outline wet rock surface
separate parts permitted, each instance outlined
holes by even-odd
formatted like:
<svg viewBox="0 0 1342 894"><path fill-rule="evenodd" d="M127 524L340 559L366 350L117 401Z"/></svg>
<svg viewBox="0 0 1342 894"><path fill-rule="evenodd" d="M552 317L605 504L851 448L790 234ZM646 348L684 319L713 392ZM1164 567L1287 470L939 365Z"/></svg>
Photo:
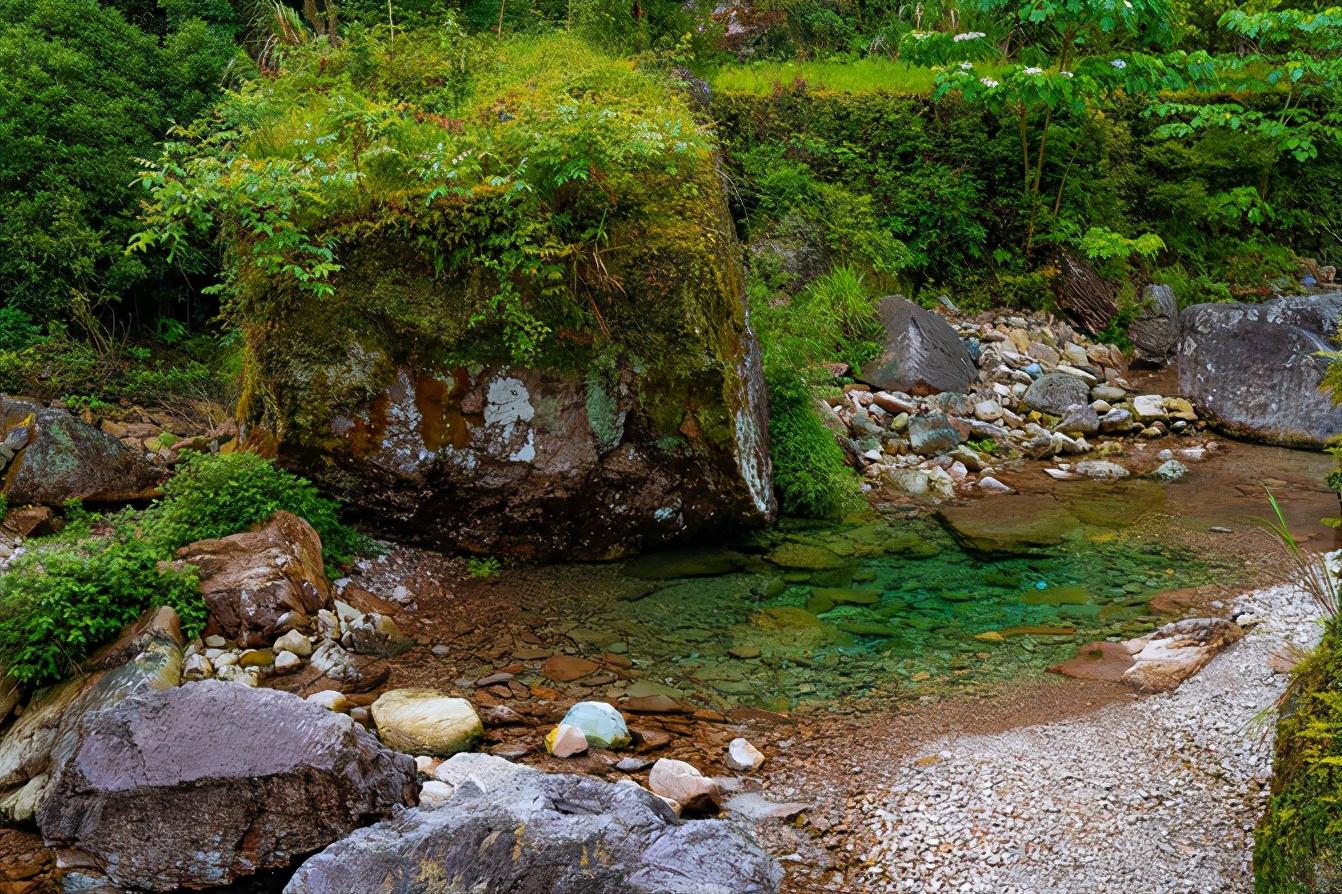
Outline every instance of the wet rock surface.
<svg viewBox="0 0 1342 894"><path fill-rule="evenodd" d="M1182 315L1178 359L1180 390L1223 430L1248 438L1286 446L1317 447L1342 430L1342 412L1319 387L1329 362L1317 352L1331 350L1342 314L1342 294L1282 298L1257 305L1231 304L1201 304L1186 309Z"/></svg>
<svg viewBox="0 0 1342 894"><path fill-rule="evenodd" d="M57 767L51 793L36 818L44 838L58 853L62 866L105 877L117 886L157 891L225 884L265 868L281 867L413 802L417 789L412 758L390 751L348 719L288 694L208 681L130 697L87 720L77 748ZM223 742L249 743L247 747L220 747Z"/></svg>
<svg viewBox="0 0 1342 894"><path fill-rule="evenodd" d="M576 775L524 772L502 774L482 784L479 773L458 783L448 801L432 810L415 809L343 839L303 864L285 890L287 894L324 894L331 891L381 891L392 885L406 894L431 894L445 883L484 894L772 894L778 891L783 871L762 848L729 824L719 821L680 822L665 802L633 783L614 784Z"/></svg>

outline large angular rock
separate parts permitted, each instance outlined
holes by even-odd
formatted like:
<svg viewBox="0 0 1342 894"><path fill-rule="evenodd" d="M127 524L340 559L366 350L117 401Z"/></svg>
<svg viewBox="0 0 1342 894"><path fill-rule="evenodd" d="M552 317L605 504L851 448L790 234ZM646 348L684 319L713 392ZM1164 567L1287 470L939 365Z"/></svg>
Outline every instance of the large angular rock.
<svg viewBox="0 0 1342 894"><path fill-rule="evenodd" d="M783 871L758 844L728 822L712 820L685 822L678 820L665 802L630 781L613 784L582 776L527 771L474 775L458 784L449 802L432 810L415 809L341 840L304 863L285 889L286 894L395 891L399 894L427 894L447 890L494 894L771 894L779 889Z"/></svg>
<svg viewBox="0 0 1342 894"><path fill-rule="evenodd" d="M78 748L88 718L134 694L177 686L181 681L183 641L178 616L170 607L148 612L85 662L85 674L33 694L21 716L0 736L0 823L29 823L49 795L52 773Z"/></svg>
<svg viewBox="0 0 1342 894"><path fill-rule="evenodd" d="M311 616L330 603L331 589L325 573L320 537L306 521L281 510L252 530L220 539L201 541L183 547L177 554L178 559L199 569L202 590L210 612L205 633L219 634L248 647L268 647L283 631L279 622L286 613L297 612Z"/></svg>
<svg viewBox="0 0 1342 894"><path fill-rule="evenodd" d="M1282 298L1259 305L1231 304L1201 304L1186 309L1181 316L1178 368L1180 389L1218 427L1226 432L1266 443L1300 447L1321 447L1328 438L1342 432L1342 412L1319 387L1329 362L1316 352L1333 349L1342 310L1342 294Z"/></svg>
<svg viewBox="0 0 1342 894"><path fill-rule="evenodd" d="M1134 348L1134 360L1151 365L1163 365L1173 358L1177 349L1180 335L1179 311L1173 291L1168 285L1151 284L1143 290L1143 303L1128 329L1128 338Z"/></svg>
<svg viewBox="0 0 1342 894"><path fill-rule="evenodd" d="M943 317L901 297L887 297L881 301L878 310L887 337L882 354L862 368L857 379L879 389L921 395L943 392L964 392L977 377L977 368L966 345Z"/></svg>
<svg viewBox="0 0 1342 894"><path fill-rule="evenodd" d="M63 411L45 408L29 402L0 397L0 468L5 468L3 491L11 505L30 503L58 506L73 498L93 502L121 502L146 498L153 495L164 474L113 437Z"/></svg>
<svg viewBox="0 0 1342 894"><path fill-rule="evenodd" d="M1090 386L1083 379L1064 373L1049 373L1041 376L1030 385L1023 397L1025 404L1032 409L1055 416L1064 416L1071 408L1089 403Z"/></svg>
<svg viewBox="0 0 1342 894"><path fill-rule="evenodd" d="M63 865L102 875L118 887L159 891L227 884L266 868L281 867L415 801L418 789L413 759L388 750L347 717L284 693L209 680L133 696L86 719L79 745L58 768L37 818L42 835Z"/></svg>
<svg viewBox="0 0 1342 894"><path fill-rule="evenodd" d="M280 459L362 510L362 520L395 536L459 550L539 558L607 559L768 523L775 513L761 357L746 312L743 256L715 167L707 157L687 161L669 181L618 201L655 202L656 212L615 215L606 224L612 250L592 262L599 275L578 293L521 299L530 312L562 307L547 320L554 331L535 360L514 362L500 310L485 310L491 270L470 262L446 270L440 245L383 232L341 241L341 271L332 278L336 296L257 301L246 344L261 399L240 408L257 430L276 434ZM277 276L272 297L292 290ZM546 286L563 293L570 278Z"/></svg>

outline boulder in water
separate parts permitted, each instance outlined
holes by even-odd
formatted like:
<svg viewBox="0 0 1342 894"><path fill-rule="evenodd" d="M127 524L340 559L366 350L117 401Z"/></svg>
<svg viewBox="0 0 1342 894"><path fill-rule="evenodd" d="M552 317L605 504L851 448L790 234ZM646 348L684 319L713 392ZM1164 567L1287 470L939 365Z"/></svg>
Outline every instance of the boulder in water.
<svg viewBox="0 0 1342 894"><path fill-rule="evenodd" d="M1330 396L1318 390L1329 362L1317 352L1331 350L1342 314L1342 293L1328 295L1287 297L1256 305L1220 303L1195 305L1182 312L1178 360L1180 389L1219 429L1265 443L1299 447L1321 447L1328 438L1342 432L1342 408L1333 405Z"/></svg>

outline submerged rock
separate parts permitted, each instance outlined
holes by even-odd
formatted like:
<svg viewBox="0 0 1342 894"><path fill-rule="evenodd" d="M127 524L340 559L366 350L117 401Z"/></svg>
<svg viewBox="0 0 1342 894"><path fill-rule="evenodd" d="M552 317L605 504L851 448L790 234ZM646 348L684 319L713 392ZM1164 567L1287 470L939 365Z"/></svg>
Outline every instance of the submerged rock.
<svg viewBox="0 0 1342 894"><path fill-rule="evenodd" d="M1218 303L1197 305L1184 310L1178 358L1180 388L1214 424L1227 432L1267 443L1301 447L1320 447L1330 437L1342 431L1342 412L1319 387L1329 362L1317 352L1332 350L1342 313L1342 293L1284 298L1257 305Z"/></svg>
<svg viewBox="0 0 1342 894"><path fill-rule="evenodd" d="M337 842L302 864L284 891L288 894L320 894L395 890L400 894L434 894L447 889L481 894L776 894L782 881L782 870L758 844L728 822L712 820L681 822L661 799L629 781L613 784L577 775L540 773L523 768L465 774L449 800L432 810L413 809ZM512 767L500 758L478 758Z"/></svg>
<svg viewBox="0 0 1342 894"><path fill-rule="evenodd" d="M63 863L103 874L116 886L157 891L222 885L318 850L361 826L413 803L418 790L413 759L388 750L349 719L286 693L208 681L132 696L88 719L78 746L56 770L51 792L38 815L38 826Z"/></svg>
<svg viewBox="0 0 1342 894"><path fill-rule="evenodd" d="M164 474L112 436L77 419L65 411L46 408L24 401L0 397L0 468L5 469L4 494L11 505L30 503L59 506L72 499L96 502L121 502L152 497Z"/></svg>
<svg viewBox="0 0 1342 894"><path fill-rule="evenodd" d="M978 369L967 347L945 318L901 297L886 297L879 303L878 311L887 336L882 355L863 367L858 376L859 380L881 390L921 395L943 392L963 392L977 379Z"/></svg>
<svg viewBox="0 0 1342 894"><path fill-rule="evenodd" d="M1050 497L1044 495L1016 496L1011 501L999 500L993 504L993 511L987 512L979 505L942 507L935 517L965 550L980 557L992 557L1048 554L1081 526L1078 518Z"/></svg>

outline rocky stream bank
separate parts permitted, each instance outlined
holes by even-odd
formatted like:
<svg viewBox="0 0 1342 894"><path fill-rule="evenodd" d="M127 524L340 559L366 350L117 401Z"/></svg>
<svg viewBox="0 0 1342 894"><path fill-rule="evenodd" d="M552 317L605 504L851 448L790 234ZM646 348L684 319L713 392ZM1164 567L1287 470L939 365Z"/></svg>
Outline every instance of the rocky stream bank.
<svg viewBox="0 0 1342 894"><path fill-rule="evenodd" d="M825 406L832 426L867 480L875 511L836 525L785 524L720 547L685 549L603 564L511 567L483 572L460 557L394 544L329 576L315 530L282 511L250 531L184 546L176 560L198 568L210 618L200 637L185 638L171 609L151 612L86 661L74 679L33 693L0 683L0 893L206 889L240 884L264 891L470 890L543 892L1004 891L1244 891L1248 842L1269 772L1270 730L1253 724L1285 686L1283 649L1310 644L1315 617L1301 590L1273 584L1282 572L1250 518L1270 486L1312 549L1332 545L1316 520L1337 505L1321 482L1326 457L1226 441L1219 416L1050 317L944 318L893 302L884 307L891 349ZM189 450L236 450L237 431L224 424L203 432L129 408L103 420L7 400L4 456L12 481L58 483L90 500L144 498ZM59 523L56 492L30 492L6 520L6 554Z"/></svg>

